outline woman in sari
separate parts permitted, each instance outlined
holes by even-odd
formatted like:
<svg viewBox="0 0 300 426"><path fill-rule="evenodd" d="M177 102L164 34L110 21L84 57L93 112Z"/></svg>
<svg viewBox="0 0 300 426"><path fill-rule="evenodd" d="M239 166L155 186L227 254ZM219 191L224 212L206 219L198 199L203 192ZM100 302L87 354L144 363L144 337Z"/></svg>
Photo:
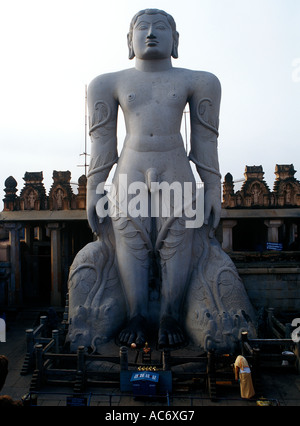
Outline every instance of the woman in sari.
<svg viewBox="0 0 300 426"><path fill-rule="evenodd" d="M234 364L235 380L240 380L240 387L241 397L247 399L249 399L255 395L255 393L252 380L251 371L248 363L245 357L239 355L236 359Z"/></svg>

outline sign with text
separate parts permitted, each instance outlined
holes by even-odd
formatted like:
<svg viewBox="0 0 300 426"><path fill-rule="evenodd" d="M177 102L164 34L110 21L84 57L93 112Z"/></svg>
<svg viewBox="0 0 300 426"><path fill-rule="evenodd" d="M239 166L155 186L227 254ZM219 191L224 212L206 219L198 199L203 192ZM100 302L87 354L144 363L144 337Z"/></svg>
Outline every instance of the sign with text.
<svg viewBox="0 0 300 426"><path fill-rule="evenodd" d="M283 249L283 245L280 243L267 242L267 250L281 251Z"/></svg>
<svg viewBox="0 0 300 426"><path fill-rule="evenodd" d="M69 406L87 406L87 398L82 396L69 396L68 398L67 396L66 405Z"/></svg>

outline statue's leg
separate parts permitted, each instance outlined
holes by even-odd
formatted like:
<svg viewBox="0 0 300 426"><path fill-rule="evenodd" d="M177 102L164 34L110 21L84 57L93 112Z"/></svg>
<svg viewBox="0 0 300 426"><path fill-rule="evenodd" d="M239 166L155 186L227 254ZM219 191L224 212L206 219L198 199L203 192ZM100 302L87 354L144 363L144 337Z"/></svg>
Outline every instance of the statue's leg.
<svg viewBox="0 0 300 426"><path fill-rule="evenodd" d="M121 343L129 345L135 343L139 346L144 344L146 340L146 336L148 309L148 292L149 270L149 248L147 244L147 238L142 237L147 235L140 218L119 218L113 220L114 229L116 244L116 251L118 268L126 299L129 320L127 325L121 332L119 336Z"/></svg>
<svg viewBox="0 0 300 426"><path fill-rule="evenodd" d="M176 218L172 224L165 239L162 243L160 250L162 280L160 324L158 342L160 347L168 347L177 346L183 344L186 340L185 334L182 327L182 320L181 315L186 289L190 275L192 253L193 229L185 229L185 220Z"/></svg>

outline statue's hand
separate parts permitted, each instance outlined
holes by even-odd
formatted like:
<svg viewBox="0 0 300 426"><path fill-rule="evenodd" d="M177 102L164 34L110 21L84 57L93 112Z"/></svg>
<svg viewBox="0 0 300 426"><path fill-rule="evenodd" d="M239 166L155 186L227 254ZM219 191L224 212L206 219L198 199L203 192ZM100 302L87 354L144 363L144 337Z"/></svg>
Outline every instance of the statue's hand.
<svg viewBox="0 0 300 426"><path fill-rule="evenodd" d="M213 238L216 229L219 223L221 215L220 188L212 188L206 190L204 200L204 225L208 225L211 214L212 216L212 226L209 235L210 238Z"/></svg>
<svg viewBox="0 0 300 426"><path fill-rule="evenodd" d="M96 191L90 191L88 192L87 201L87 219L92 232L99 236L100 232L100 225L103 221L104 220L104 216L99 217L97 213L97 204L99 200L101 197L101 195L97 194Z"/></svg>

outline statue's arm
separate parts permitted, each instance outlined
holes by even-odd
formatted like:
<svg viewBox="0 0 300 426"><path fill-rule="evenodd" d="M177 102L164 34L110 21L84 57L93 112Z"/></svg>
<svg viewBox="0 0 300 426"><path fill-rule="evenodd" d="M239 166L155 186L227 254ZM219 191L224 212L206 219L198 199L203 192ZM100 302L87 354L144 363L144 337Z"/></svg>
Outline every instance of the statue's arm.
<svg viewBox="0 0 300 426"><path fill-rule="evenodd" d="M190 107L191 129L191 147L190 158L196 165L197 170L204 184L205 197L204 200L204 223L208 224L210 218L212 215L212 230L214 231L218 225L221 213L221 176L219 171L218 148L218 134L219 116L221 96L221 86L217 77L209 73L201 73L194 84L193 91L189 103Z"/></svg>
<svg viewBox="0 0 300 426"><path fill-rule="evenodd" d="M89 225L94 233L99 234L99 219L96 213L96 207L98 200L102 197L104 184L112 167L117 161L118 156L117 149L117 125L118 103L114 95L114 86L112 76L108 74L96 78L90 84L88 88L89 131L91 143L91 147L90 162L87 183L87 213ZM98 185L103 183L102 187Z"/></svg>

